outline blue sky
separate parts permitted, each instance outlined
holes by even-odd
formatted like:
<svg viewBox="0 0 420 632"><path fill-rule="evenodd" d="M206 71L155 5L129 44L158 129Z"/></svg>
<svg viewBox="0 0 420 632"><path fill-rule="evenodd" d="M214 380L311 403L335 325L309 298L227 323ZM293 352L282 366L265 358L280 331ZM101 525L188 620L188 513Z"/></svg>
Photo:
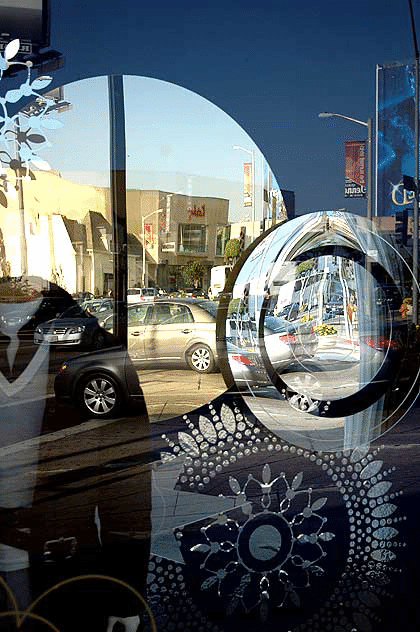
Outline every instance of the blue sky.
<svg viewBox="0 0 420 632"><path fill-rule="evenodd" d="M364 212L365 202L344 199L344 140L365 138L365 128L340 120L320 120L317 115L322 111L333 111L364 120L375 114L375 64L408 60L413 56L408 2L396 0L355 0L348 2L321 0L317 2L283 0L255 2L224 0L202 7L195 2L181 0L177 3L140 3L136 1L52 0L51 47L64 53L66 66L55 74L54 83L58 84L89 76L113 73L134 74L161 79L184 87L199 94L223 110L245 129L265 155L282 188L295 190L297 211L301 213L322 208L339 208L345 206L351 211ZM415 1L416 18L420 29L420 12Z"/></svg>
<svg viewBox="0 0 420 632"><path fill-rule="evenodd" d="M252 160L250 152L254 152L256 179L256 218L262 217L262 200L263 156L246 132L229 116L219 108L196 93L171 83L156 79L124 74L124 90L127 166L127 184L128 188L157 189L194 196L210 196L228 198L230 202L230 221L242 219L250 210L243 207L243 163ZM41 152L52 168L68 179L98 186L109 186L109 158L108 81L106 75L76 81L65 85L64 99L72 105L69 110L49 116L62 123L62 127L47 134L50 146ZM277 188L273 180L272 187Z"/></svg>

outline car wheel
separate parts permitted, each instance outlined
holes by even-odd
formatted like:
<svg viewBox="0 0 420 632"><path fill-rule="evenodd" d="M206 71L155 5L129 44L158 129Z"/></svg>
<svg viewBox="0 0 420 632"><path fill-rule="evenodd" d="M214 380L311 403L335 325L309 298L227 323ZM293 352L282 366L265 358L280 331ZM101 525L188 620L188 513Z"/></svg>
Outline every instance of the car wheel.
<svg viewBox="0 0 420 632"><path fill-rule="evenodd" d="M94 350L98 350L104 348L105 344L105 337L103 333L102 332L98 332L93 336L92 343L92 347Z"/></svg>
<svg viewBox="0 0 420 632"><path fill-rule="evenodd" d="M211 350L207 345L203 344L197 344L191 348L187 354L187 363L190 368L197 372L202 373L212 373L215 369L215 362L213 354Z"/></svg>
<svg viewBox="0 0 420 632"><path fill-rule="evenodd" d="M91 375L80 383L78 398L81 406L85 413L92 417L104 418L114 416L122 406L120 391L115 381L108 375L99 373Z"/></svg>

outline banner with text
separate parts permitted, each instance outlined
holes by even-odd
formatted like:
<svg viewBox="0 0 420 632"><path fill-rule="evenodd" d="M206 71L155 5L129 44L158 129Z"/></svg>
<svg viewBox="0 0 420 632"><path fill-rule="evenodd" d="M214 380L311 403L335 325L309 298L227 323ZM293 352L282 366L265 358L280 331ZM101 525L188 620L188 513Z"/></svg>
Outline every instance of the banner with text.
<svg viewBox="0 0 420 632"><path fill-rule="evenodd" d="M359 198L366 197L366 141L349 141L345 143L345 198Z"/></svg>
<svg viewBox="0 0 420 632"><path fill-rule="evenodd" d="M252 163L244 163L244 206L252 206L253 202L253 167Z"/></svg>
<svg viewBox="0 0 420 632"><path fill-rule="evenodd" d="M377 215L393 216L398 211L405 209L412 211L414 196L414 192L405 189L403 182L403 176L414 176L415 134L414 130L415 98L415 73L413 64L394 64L383 66L378 66L377 73L377 200Z"/></svg>

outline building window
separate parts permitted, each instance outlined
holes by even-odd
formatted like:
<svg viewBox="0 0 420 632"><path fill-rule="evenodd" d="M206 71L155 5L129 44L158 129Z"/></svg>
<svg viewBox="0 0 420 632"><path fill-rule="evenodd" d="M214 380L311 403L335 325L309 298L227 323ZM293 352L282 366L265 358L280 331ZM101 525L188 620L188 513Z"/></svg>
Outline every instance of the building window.
<svg viewBox="0 0 420 632"><path fill-rule="evenodd" d="M199 254L205 254L207 250L207 225L185 224L180 224L178 227L178 253Z"/></svg>
<svg viewBox="0 0 420 632"><path fill-rule="evenodd" d="M223 256L225 248L227 242L230 238L230 226L217 226L216 239L216 247L215 256Z"/></svg>

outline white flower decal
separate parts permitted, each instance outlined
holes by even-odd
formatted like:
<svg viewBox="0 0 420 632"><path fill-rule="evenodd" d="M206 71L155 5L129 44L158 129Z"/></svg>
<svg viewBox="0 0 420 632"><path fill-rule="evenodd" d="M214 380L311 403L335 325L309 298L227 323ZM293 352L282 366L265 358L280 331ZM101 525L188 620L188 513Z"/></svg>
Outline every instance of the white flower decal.
<svg viewBox="0 0 420 632"><path fill-rule="evenodd" d="M197 616L211 627L215 621L204 614L207 602L212 604L210 610L223 608L225 615L256 610L269 627L277 621L280 607L287 620L287 613L293 613L288 629L298 632L316 632L352 630L372 632L375 621L380 622L378 609L390 594L393 575L398 573L398 551L406 545L401 539L399 524L405 518L399 514L398 499L402 492L394 491L390 474L396 467L386 465L378 456L380 449L364 445L353 450L327 453L315 452L292 445L274 436L250 412L245 405L234 398L224 398L184 418L185 428L179 432L175 441L165 437L170 449L164 459L183 458L177 485L178 490L215 494L223 490L223 497L236 499L234 508L173 530L185 562L180 583L176 581L171 589L177 600L187 599L186 574L199 601L190 603L197 607ZM330 496L304 485L305 480L317 472L325 474L328 488L342 498L330 504ZM295 475L290 475L290 465L298 463L300 457L307 463ZM314 614L297 625L292 618L310 611ZM289 474L272 470L286 460ZM326 528L326 515L334 517L330 528ZM195 630L192 622L184 628L186 632ZM168 613L167 627L174 621L172 614ZM248 473L245 479L237 472ZM340 621L335 620L339 608Z"/></svg>
<svg viewBox="0 0 420 632"><path fill-rule="evenodd" d="M8 90L4 96L0 96L0 164L4 170L1 176L0 203L7 208L8 181L7 169L14 171L14 188L18 187L18 182L25 179L32 180L36 178L31 170L31 166L44 170L50 170L50 165L40 157L38 152L43 148L50 145L41 128L50 129L57 129L63 126L61 122L47 117L49 108L54 104L54 100L41 95L40 91L48 87L53 78L45 76L32 79L31 74L32 61L24 62L12 61L18 52L20 43L17 39L8 43L4 50L4 54L0 56L0 80L6 70L12 66L22 66L26 68L26 78L18 88ZM25 106L20 112L16 113L16 108L9 108L11 104L15 104L24 99ZM27 106L28 97L34 97L31 105Z"/></svg>
<svg viewBox="0 0 420 632"><path fill-rule="evenodd" d="M201 580L201 590L215 590L226 606L227 615L239 609L247 611L257 607L263 621L267 618L270 608L288 605L300 606L301 598L299 593L310 586L312 576L324 575L324 570L320 564L327 553L328 543L336 536L325 529L326 518L319 513L328 500L324 497L313 500L313 489L302 488L303 474L298 472L290 484L285 474L272 478L270 465L264 464L260 480L249 474L243 485L235 478L230 476L229 485L238 500L239 509L216 517L201 529L201 540L189 549L200 558ZM177 539L183 538L183 530L178 530Z"/></svg>

